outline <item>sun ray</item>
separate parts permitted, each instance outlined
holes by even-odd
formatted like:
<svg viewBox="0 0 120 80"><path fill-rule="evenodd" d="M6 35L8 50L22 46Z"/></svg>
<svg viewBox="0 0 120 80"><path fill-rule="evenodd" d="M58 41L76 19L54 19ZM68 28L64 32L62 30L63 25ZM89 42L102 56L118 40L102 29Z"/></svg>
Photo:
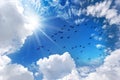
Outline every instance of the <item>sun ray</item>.
<svg viewBox="0 0 120 80"><path fill-rule="evenodd" d="M49 37L45 32L40 29L38 30L43 33L51 42L58 46L58 44Z"/></svg>

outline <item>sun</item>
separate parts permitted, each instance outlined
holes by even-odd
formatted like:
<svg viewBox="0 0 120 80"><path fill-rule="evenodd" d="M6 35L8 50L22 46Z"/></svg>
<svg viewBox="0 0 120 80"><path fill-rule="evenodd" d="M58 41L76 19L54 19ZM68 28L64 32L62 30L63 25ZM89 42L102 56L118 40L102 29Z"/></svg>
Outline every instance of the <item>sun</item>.
<svg viewBox="0 0 120 80"><path fill-rule="evenodd" d="M39 27L41 26L40 21L40 16L39 16L36 14L30 14L30 16L28 15L29 16L25 19L28 19L29 22L28 23L26 26L26 30L27 29L31 31L34 31Z"/></svg>
<svg viewBox="0 0 120 80"><path fill-rule="evenodd" d="M40 16L40 15L33 6L33 2L35 4L34 2L37 2L34 0L30 1L26 0L21 0L22 4L23 6L24 4L24 12L26 19L24 20L28 22L25 22L28 24L25 24L25 28L30 31L33 32L39 28L40 30L42 25L41 24L41 23L43 19L44 18ZM32 3L31 4L31 2L32 2Z"/></svg>

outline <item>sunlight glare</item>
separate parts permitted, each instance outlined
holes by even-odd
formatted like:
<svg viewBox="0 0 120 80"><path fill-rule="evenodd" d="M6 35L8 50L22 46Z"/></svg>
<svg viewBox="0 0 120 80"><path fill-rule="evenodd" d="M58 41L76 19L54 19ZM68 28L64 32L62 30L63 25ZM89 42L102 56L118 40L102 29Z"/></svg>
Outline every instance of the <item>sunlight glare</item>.
<svg viewBox="0 0 120 80"><path fill-rule="evenodd" d="M40 21L40 17L36 14L29 14L28 18L27 16L28 21L29 21L27 25L25 25L27 30L29 30L33 32L34 31L39 27L41 26Z"/></svg>

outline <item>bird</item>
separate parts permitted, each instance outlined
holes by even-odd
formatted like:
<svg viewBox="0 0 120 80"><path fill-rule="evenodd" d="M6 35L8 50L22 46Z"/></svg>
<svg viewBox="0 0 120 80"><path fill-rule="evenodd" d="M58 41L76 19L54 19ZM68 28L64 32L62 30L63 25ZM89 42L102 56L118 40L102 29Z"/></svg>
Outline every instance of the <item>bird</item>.
<svg viewBox="0 0 120 80"><path fill-rule="evenodd" d="M73 31L76 32L77 32L77 30Z"/></svg>
<svg viewBox="0 0 120 80"><path fill-rule="evenodd" d="M37 50L40 50L40 47L38 47Z"/></svg>
<svg viewBox="0 0 120 80"><path fill-rule="evenodd" d="M92 39L92 37L89 37L89 39Z"/></svg>
<svg viewBox="0 0 120 80"><path fill-rule="evenodd" d="M75 27L71 25L70 28L74 28Z"/></svg>
<svg viewBox="0 0 120 80"><path fill-rule="evenodd" d="M74 47L70 48L73 49L74 49Z"/></svg>
<svg viewBox="0 0 120 80"><path fill-rule="evenodd" d="M64 28L61 28L61 30L64 30Z"/></svg>
<svg viewBox="0 0 120 80"><path fill-rule="evenodd" d="M91 60L91 58L88 58L88 60Z"/></svg>
<svg viewBox="0 0 120 80"><path fill-rule="evenodd" d="M56 39L53 40L56 42Z"/></svg>
<svg viewBox="0 0 120 80"><path fill-rule="evenodd" d="M78 60L79 58L80 57L75 58Z"/></svg>
<svg viewBox="0 0 120 80"><path fill-rule="evenodd" d="M94 29L98 27L96 26L93 27Z"/></svg>
<svg viewBox="0 0 120 80"><path fill-rule="evenodd" d="M49 49L46 51L51 51Z"/></svg>
<svg viewBox="0 0 120 80"><path fill-rule="evenodd" d="M99 35L100 36L104 33L102 32L100 32Z"/></svg>
<svg viewBox="0 0 120 80"><path fill-rule="evenodd" d="M63 48L66 48L66 46L63 46Z"/></svg>
<svg viewBox="0 0 120 80"><path fill-rule="evenodd" d="M70 31L70 29L67 29L67 31Z"/></svg>
<svg viewBox="0 0 120 80"><path fill-rule="evenodd" d="M43 44L42 46L39 47L44 48Z"/></svg>
<svg viewBox="0 0 120 80"><path fill-rule="evenodd" d="M63 36L61 36L60 39L63 39Z"/></svg>
<svg viewBox="0 0 120 80"><path fill-rule="evenodd" d="M54 35L50 36L53 37L54 37Z"/></svg>
<svg viewBox="0 0 120 80"><path fill-rule="evenodd" d="M58 33L63 33L63 31L58 31Z"/></svg>
<svg viewBox="0 0 120 80"><path fill-rule="evenodd" d="M99 54L99 56L102 56L102 54Z"/></svg>
<svg viewBox="0 0 120 80"><path fill-rule="evenodd" d="M82 45L78 46L81 47L82 47Z"/></svg>
<svg viewBox="0 0 120 80"><path fill-rule="evenodd" d="M64 27L66 26L65 24Z"/></svg>
<svg viewBox="0 0 120 80"><path fill-rule="evenodd" d="M85 46L81 47L84 48L85 48Z"/></svg>
<svg viewBox="0 0 120 80"><path fill-rule="evenodd" d="M81 26L79 24L76 26Z"/></svg>
<svg viewBox="0 0 120 80"><path fill-rule="evenodd" d="M51 53L50 51L49 55L53 54Z"/></svg>
<svg viewBox="0 0 120 80"><path fill-rule="evenodd" d="M77 48L77 46L74 47Z"/></svg>
<svg viewBox="0 0 120 80"><path fill-rule="evenodd" d="M54 35L57 35L57 33L54 33Z"/></svg>
<svg viewBox="0 0 120 80"><path fill-rule="evenodd" d="M90 43L89 41L88 45L92 44Z"/></svg>
<svg viewBox="0 0 120 80"><path fill-rule="evenodd" d="M92 29L93 27L94 26L89 27Z"/></svg>
<svg viewBox="0 0 120 80"><path fill-rule="evenodd" d="M80 53L83 53L83 50L81 50Z"/></svg>
<svg viewBox="0 0 120 80"><path fill-rule="evenodd" d="M87 25L87 23L84 24Z"/></svg>
<svg viewBox="0 0 120 80"><path fill-rule="evenodd" d="M69 37L71 36L67 36L67 39L71 38Z"/></svg>

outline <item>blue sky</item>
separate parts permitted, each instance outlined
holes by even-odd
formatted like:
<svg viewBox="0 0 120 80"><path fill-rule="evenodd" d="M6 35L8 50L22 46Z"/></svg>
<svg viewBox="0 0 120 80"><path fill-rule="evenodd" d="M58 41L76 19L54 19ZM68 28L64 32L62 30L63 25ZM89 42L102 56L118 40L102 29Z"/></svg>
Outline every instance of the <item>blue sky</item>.
<svg viewBox="0 0 120 80"><path fill-rule="evenodd" d="M115 0L99 0L101 1L93 0L36 0L13 0L15 1L9 0L7 1L1 0L0 7L0 29L1 27L0 34L0 80L16 80L16 78L19 80L27 80L25 79L34 80L99 80L99 78L103 80L116 80L120 78L118 69L120 68L119 63L120 65L119 59L120 55L119 44L119 28L120 22L119 18L120 18L119 10L120 6L119 7L120 2L119 0L113 1ZM11 68L14 67L16 71ZM10 75L8 77L8 71Z"/></svg>

